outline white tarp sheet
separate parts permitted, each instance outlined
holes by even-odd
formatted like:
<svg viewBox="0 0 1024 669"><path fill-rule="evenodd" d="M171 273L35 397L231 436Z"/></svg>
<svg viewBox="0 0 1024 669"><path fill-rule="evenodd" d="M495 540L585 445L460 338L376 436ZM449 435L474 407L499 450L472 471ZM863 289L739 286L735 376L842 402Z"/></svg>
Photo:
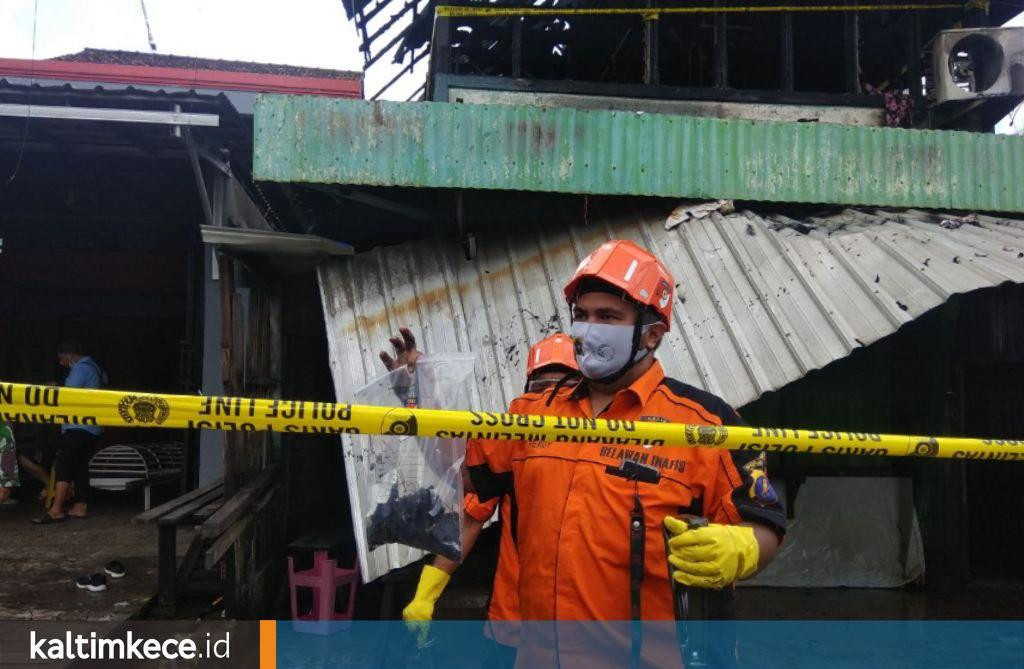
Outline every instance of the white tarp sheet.
<svg viewBox="0 0 1024 669"><path fill-rule="evenodd" d="M899 587L922 576L925 568L921 535L913 503L911 480L904 478L860 477L810 477L800 487L795 499L793 518L787 528L787 537L774 562L755 578L743 583L747 585L803 587Z"/></svg>

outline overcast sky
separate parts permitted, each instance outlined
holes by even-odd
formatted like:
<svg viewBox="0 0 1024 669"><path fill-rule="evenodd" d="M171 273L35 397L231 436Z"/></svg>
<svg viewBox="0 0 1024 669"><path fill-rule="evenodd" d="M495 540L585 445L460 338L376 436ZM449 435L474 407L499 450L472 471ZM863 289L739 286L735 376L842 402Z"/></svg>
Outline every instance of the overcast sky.
<svg viewBox="0 0 1024 669"><path fill-rule="evenodd" d="M160 53L361 71L363 62L353 24L347 20L340 0L145 0L154 40ZM78 51L86 47L150 52L140 0L38 0L35 42L35 58L48 58ZM32 45L34 0L0 0L0 57L32 58ZM395 69L383 60L372 67L365 88L370 95L389 80ZM403 100L423 82L420 78L395 87L384 97Z"/></svg>

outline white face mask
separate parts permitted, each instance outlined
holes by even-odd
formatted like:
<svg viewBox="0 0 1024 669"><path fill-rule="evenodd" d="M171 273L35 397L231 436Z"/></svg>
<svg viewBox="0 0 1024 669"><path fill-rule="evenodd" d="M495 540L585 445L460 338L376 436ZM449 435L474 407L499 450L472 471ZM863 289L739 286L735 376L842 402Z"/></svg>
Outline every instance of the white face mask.
<svg viewBox="0 0 1024 669"><path fill-rule="evenodd" d="M628 325L573 323L570 333L574 341L578 342L576 358L582 375L589 379L599 381L613 375L627 367L627 363L635 363L643 359L649 351L645 347L633 354L633 345L634 325ZM644 325L643 331L649 326Z"/></svg>

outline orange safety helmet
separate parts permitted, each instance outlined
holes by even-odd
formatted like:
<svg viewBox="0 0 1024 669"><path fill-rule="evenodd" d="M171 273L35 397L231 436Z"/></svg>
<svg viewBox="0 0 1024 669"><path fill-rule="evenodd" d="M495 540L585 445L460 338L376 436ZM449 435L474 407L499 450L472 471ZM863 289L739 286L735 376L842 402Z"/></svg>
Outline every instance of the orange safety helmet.
<svg viewBox="0 0 1024 669"><path fill-rule="evenodd" d="M589 278L597 279L623 291L624 296L639 305L653 309L669 330L671 326L671 316L674 288L674 277L656 257L630 240L612 240L604 243L582 261L564 290L566 300L571 305L576 299L581 282Z"/></svg>
<svg viewBox="0 0 1024 669"><path fill-rule="evenodd" d="M558 365L578 372L579 368L575 355L574 343L571 337L562 333L556 333L534 344L529 351L527 363L527 378L531 377L534 373L546 367Z"/></svg>

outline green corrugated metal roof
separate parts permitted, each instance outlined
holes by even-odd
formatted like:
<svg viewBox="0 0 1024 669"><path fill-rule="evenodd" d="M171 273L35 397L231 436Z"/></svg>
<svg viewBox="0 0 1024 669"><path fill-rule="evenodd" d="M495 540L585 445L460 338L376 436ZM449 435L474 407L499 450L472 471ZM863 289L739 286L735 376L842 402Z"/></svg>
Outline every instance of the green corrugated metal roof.
<svg viewBox="0 0 1024 669"><path fill-rule="evenodd" d="M713 119L645 113L495 105L373 102L300 96L261 95L255 105L255 178L276 181L691 197L1006 211L1024 211L1024 137L972 133Z"/></svg>

